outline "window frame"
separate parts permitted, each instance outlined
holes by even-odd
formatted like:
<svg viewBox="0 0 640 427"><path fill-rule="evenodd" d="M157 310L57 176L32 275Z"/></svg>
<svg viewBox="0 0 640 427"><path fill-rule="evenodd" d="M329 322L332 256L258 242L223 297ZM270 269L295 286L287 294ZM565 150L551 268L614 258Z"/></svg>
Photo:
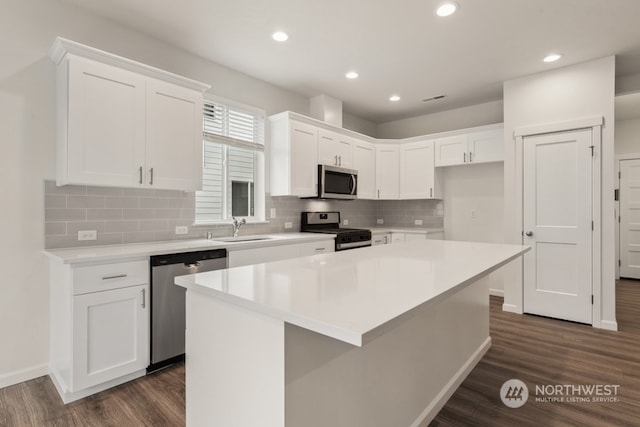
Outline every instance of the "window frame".
<svg viewBox="0 0 640 427"><path fill-rule="evenodd" d="M210 141L222 145L223 151L222 168L223 166L222 187L222 219L199 218L198 211L198 194L203 191L197 191L195 197L195 212L194 225L205 225L228 224L232 218L231 197L230 193L231 179L229 175L228 148L233 147L253 151L254 159L253 183L254 199L254 215L245 217L248 223L265 223L265 189L266 175L265 170L266 134L266 112L262 109L210 94L205 94L203 104L212 103L222 104L226 107L255 115L259 120L262 126L261 132L262 136L262 150L242 145L242 139L238 145L233 143L234 139L222 135L218 141ZM202 166L204 171L204 159L205 145L210 139L205 138L204 127L204 107L203 109L203 136L202 140L203 160Z"/></svg>

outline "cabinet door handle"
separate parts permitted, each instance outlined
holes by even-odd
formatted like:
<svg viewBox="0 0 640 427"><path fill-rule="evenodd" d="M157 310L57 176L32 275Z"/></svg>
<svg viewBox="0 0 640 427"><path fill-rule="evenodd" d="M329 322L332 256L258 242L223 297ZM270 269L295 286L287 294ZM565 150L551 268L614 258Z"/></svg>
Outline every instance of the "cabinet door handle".
<svg viewBox="0 0 640 427"><path fill-rule="evenodd" d="M474 153L470 152L469 153L469 161L470 163L473 162L472 158L472 154Z"/></svg>
<svg viewBox="0 0 640 427"><path fill-rule="evenodd" d="M141 165L139 168L139 184L143 184L143 168Z"/></svg>
<svg viewBox="0 0 640 427"><path fill-rule="evenodd" d="M322 247L320 248L315 248L315 251L323 251L326 249Z"/></svg>
<svg viewBox="0 0 640 427"><path fill-rule="evenodd" d="M433 188L430 188L430 197L433 197Z"/></svg>
<svg viewBox="0 0 640 427"><path fill-rule="evenodd" d="M341 166L341 156L338 157L339 162L339 166Z"/></svg>
<svg viewBox="0 0 640 427"><path fill-rule="evenodd" d="M142 308L146 308L146 289L142 289L141 291L142 295L142 302L141 304Z"/></svg>
<svg viewBox="0 0 640 427"><path fill-rule="evenodd" d="M388 244L388 236L384 236L384 244Z"/></svg>
<svg viewBox="0 0 640 427"><path fill-rule="evenodd" d="M154 167L150 168L150 185L153 185L154 175L154 168L152 168Z"/></svg>
<svg viewBox="0 0 640 427"><path fill-rule="evenodd" d="M127 274L116 274L118 275L106 276L102 277L102 280L107 280L114 279L123 278L127 277Z"/></svg>
<svg viewBox="0 0 640 427"><path fill-rule="evenodd" d="M336 154L334 157L334 165L336 165L337 167L338 163L338 157Z"/></svg>
<svg viewBox="0 0 640 427"><path fill-rule="evenodd" d="M377 197L379 200L380 196L380 190L377 190Z"/></svg>
<svg viewBox="0 0 640 427"><path fill-rule="evenodd" d="M467 152L463 153L463 163L466 163L466 153Z"/></svg>

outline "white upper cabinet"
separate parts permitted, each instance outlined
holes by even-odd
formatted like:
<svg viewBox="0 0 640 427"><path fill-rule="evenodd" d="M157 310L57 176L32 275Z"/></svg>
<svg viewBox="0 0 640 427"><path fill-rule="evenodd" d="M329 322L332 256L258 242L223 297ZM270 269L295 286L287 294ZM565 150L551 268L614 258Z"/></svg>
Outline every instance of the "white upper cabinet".
<svg viewBox="0 0 640 427"><path fill-rule="evenodd" d="M484 163L489 162L504 161L504 133L502 128L488 131L475 133L470 134L468 139L469 153L469 159L470 163Z"/></svg>
<svg viewBox="0 0 640 427"><path fill-rule="evenodd" d="M49 54L57 66L57 185L73 184L106 186L143 187L192 191L201 188L202 138L202 94L209 86L105 52L58 37Z"/></svg>
<svg viewBox="0 0 640 427"><path fill-rule="evenodd" d="M384 144L376 145L376 194L378 199L398 199L400 195L399 174L399 164L400 150L399 145Z"/></svg>
<svg viewBox="0 0 640 427"><path fill-rule="evenodd" d="M402 144L400 150L400 199L425 199L438 198L440 195L436 188L436 180L434 162L434 140L429 140Z"/></svg>
<svg viewBox="0 0 640 427"><path fill-rule="evenodd" d="M149 79L147 83L147 141L146 148L147 182L149 186L166 189L189 190L194 191L201 188L202 178L202 94L194 90L181 87L155 79Z"/></svg>
<svg viewBox="0 0 640 427"><path fill-rule="evenodd" d="M271 136L270 140L271 156L271 196L285 196L312 197L317 195L318 157L318 127L291 119L286 114L270 117L270 124Z"/></svg>
<svg viewBox="0 0 640 427"><path fill-rule="evenodd" d="M319 163L327 165L351 168L352 164L352 140L347 136L331 131L323 129L319 129L318 152Z"/></svg>
<svg viewBox="0 0 640 427"><path fill-rule="evenodd" d="M354 140L352 148L352 154L353 162L352 169L358 170L358 182L357 195L358 199L377 199L376 178L376 152L374 144L364 141Z"/></svg>
<svg viewBox="0 0 640 427"><path fill-rule="evenodd" d="M145 163L145 142L146 78L136 73L68 54L67 60L62 63L58 75L58 153L57 176L59 185L71 183L97 185L106 185L130 187L140 185L140 169Z"/></svg>
<svg viewBox="0 0 640 427"><path fill-rule="evenodd" d="M444 166L464 164L467 162L468 150L468 144L467 135L459 135L455 136L440 138L435 141L435 166Z"/></svg>
<svg viewBox="0 0 640 427"><path fill-rule="evenodd" d="M445 166L504 161L504 151L503 128L495 129L469 133L436 139L435 146L435 167Z"/></svg>

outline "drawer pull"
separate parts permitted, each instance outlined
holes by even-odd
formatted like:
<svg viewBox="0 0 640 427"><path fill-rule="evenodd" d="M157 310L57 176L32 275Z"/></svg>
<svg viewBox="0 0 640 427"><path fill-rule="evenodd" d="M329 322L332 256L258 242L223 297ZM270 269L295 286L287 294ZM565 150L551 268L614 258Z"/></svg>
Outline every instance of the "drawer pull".
<svg viewBox="0 0 640 427"><path fill-rule="evenodd" d="M315 248L315 251L323 251L327 248Z"/></svg>
<svg viewBox="0 0 640 427"><path fill-rule="evenodd" d="M127 277L127 274L117 274L119 275L106 276L102 277L102 280L108 280L112 279L123 278Z"/></svg>

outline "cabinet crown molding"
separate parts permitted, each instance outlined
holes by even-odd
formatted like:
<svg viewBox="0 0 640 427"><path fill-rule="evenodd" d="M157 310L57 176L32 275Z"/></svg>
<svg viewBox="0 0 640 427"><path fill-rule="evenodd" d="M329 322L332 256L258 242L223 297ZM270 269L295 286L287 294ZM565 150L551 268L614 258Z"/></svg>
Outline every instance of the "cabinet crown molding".
<svg viewBox="0 0 640 427"><path fill-rule="evenodd" d="M163 70L117 55L61 37L57 37L49 51L49 56L57 66L64 59L67 54L75 55L118 67L160 80L198 91L204 92L211 88L211 85L194 80Z"/></svg>

